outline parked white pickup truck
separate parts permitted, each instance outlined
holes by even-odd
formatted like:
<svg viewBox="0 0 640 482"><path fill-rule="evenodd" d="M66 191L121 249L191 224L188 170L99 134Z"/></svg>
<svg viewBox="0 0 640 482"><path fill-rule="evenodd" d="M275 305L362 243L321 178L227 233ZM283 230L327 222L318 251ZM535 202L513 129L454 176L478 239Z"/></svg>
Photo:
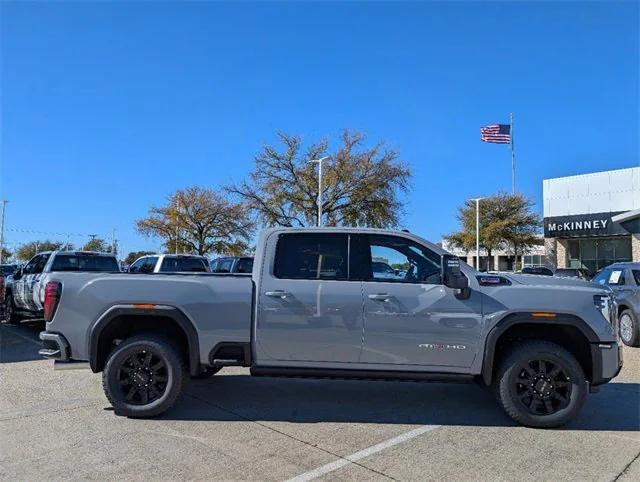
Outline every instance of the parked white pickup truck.
<svg viewBox="0 0 640 482"><path fill-rule="evenodd" d="M128 273L160 273L183 272L210 272L209 262L207 258L203 256L176 254L159 254L155 255L146 255L139 258L128 268Z"/></svg>
<svg viewBox="0 0 640 482"><path fill-rule="evenodd" d="M81 251L51 251L37 254L9 277L6 284L5 309L5 320L10 323L16 323L25 318L43 317L44 293L46 284L53 273L68 272L120 272L119 266L115 254Z"/></svg>
<svg viewBox="0 0 640 482"><path fill-rule="evenodd" d="M615 378L622 365L615 304L610 289L578 280L517 274L489 275L479 273L435 245L411 233L368 229L328 228L269 229L260 234L252 275L201 273L147 274L55 273L47 282L45 302L46 331L42 333L42 355L66 364L88 361L92 371L103 372L103 387L117 414L138 417L152 416L166 411L177 399L187 376L211 375L224 366L247 366L253 376L276 376L477 382L493 388L502 407L515 420L528 426L549 427L565 423L578 413L589 389ZM373 260L402 268L392 277L373 269Z"/></svg>

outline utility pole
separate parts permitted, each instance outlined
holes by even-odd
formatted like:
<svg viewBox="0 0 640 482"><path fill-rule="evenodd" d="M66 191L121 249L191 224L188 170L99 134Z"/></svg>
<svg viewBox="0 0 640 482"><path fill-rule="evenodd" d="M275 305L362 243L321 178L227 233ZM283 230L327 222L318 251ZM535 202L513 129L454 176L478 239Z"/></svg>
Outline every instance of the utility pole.
<svg viewBox="0 0 640 482"><path fill-rule="evenodd" d="M322 163L331 156L325 156L321 158L314 160L310 160L309 163L317 163L319 167L318 172L318 191L317 202L318 214L317 225L318 227L322 226Z"/></svg>
<svg viewBox="0 0 640 482"><path fill-rule="evenodd" d="M114 227L112 230L112 245L111 249L113 254L116 254L116 230Z"/></svg>
<svg viewBox="0 0 640 482"><path fill-rule="evenodd" d="M2 208L0 224L0 264L1 264L3 260L4 240L4 226L5 216L6 204L9 202L6 200L2 200Z"/></svg>
<svg viewBox="0 0 640 482"><path fill-rule="evenodd" d="M476 266L475 266L478 271L480 270L480 257L479 246L480 244L479 239L480 213L479 208L479 204L481 200L486 198L476 198L470 200L475 201L476 207Z"/></svg>

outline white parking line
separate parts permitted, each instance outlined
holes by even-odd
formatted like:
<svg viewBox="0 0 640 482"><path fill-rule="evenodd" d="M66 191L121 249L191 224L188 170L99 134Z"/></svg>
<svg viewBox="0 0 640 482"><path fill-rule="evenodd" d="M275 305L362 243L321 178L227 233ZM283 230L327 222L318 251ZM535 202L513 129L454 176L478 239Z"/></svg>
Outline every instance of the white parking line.
<svg viewBox="0 0 640 482"><path fill-rule="evenodd" d="M427 425L415 429L362 450L335 461L319 467L313 470L304 473L288 480L287 482L303 482L312 480L341 468L351 463L367 457L371 455L382 451L394 446L405 442L411 439L440 427L440 425Z"/></svg>

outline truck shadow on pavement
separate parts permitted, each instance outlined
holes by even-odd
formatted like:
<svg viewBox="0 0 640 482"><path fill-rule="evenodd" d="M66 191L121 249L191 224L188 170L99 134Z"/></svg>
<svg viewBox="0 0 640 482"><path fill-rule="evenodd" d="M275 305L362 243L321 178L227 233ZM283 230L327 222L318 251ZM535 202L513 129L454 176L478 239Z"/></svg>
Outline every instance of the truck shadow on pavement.
<svg viewBox="0 0 640 482"><path fill-rule="evenodd" d="M246 375L225 375L221 373L208 380L191 382L175 407L160 418L177 420L244 421L307 423L335 422L342 423L405 424L479 426L513 426L518 425L503 413L490 391L475 385L406 382L319 380L271 378L257 378ZM640 383L613 383L603 386L600 393L588 395L584 406L577 419L566 426L568 430L640 431Z"/></svg>
<svg viewBox="0 0 640 482"><path fill-rule="evenodd" d="M5 323L0 323L0 363L8 363L39 360L45 360L38 354L38 350L42 347L39 338L39 333L45 329L45 324L44 320L30 320L17 325L12 325Z"/></svg>

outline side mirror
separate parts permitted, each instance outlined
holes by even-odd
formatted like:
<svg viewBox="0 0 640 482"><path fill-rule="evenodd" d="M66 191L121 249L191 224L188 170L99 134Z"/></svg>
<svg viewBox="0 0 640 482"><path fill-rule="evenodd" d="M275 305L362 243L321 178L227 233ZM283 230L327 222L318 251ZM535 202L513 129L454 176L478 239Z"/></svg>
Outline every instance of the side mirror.
<svg viewBox="0 0 640 482"><path fill-rule="evenodd" d="M17 268L13 273L13 278L16 279L20 279L22 276L23 272L23 268L21 267L19 268Z"/></svg>
<svg viewBox="0 0 640 482"><path fill-rule="evenodd" d="M448 254L442 255L441 266L441 273L442 283L449 288L460 290L464 290L468 288L469 282L466 276L461 271L459 257Z"/></svg>

